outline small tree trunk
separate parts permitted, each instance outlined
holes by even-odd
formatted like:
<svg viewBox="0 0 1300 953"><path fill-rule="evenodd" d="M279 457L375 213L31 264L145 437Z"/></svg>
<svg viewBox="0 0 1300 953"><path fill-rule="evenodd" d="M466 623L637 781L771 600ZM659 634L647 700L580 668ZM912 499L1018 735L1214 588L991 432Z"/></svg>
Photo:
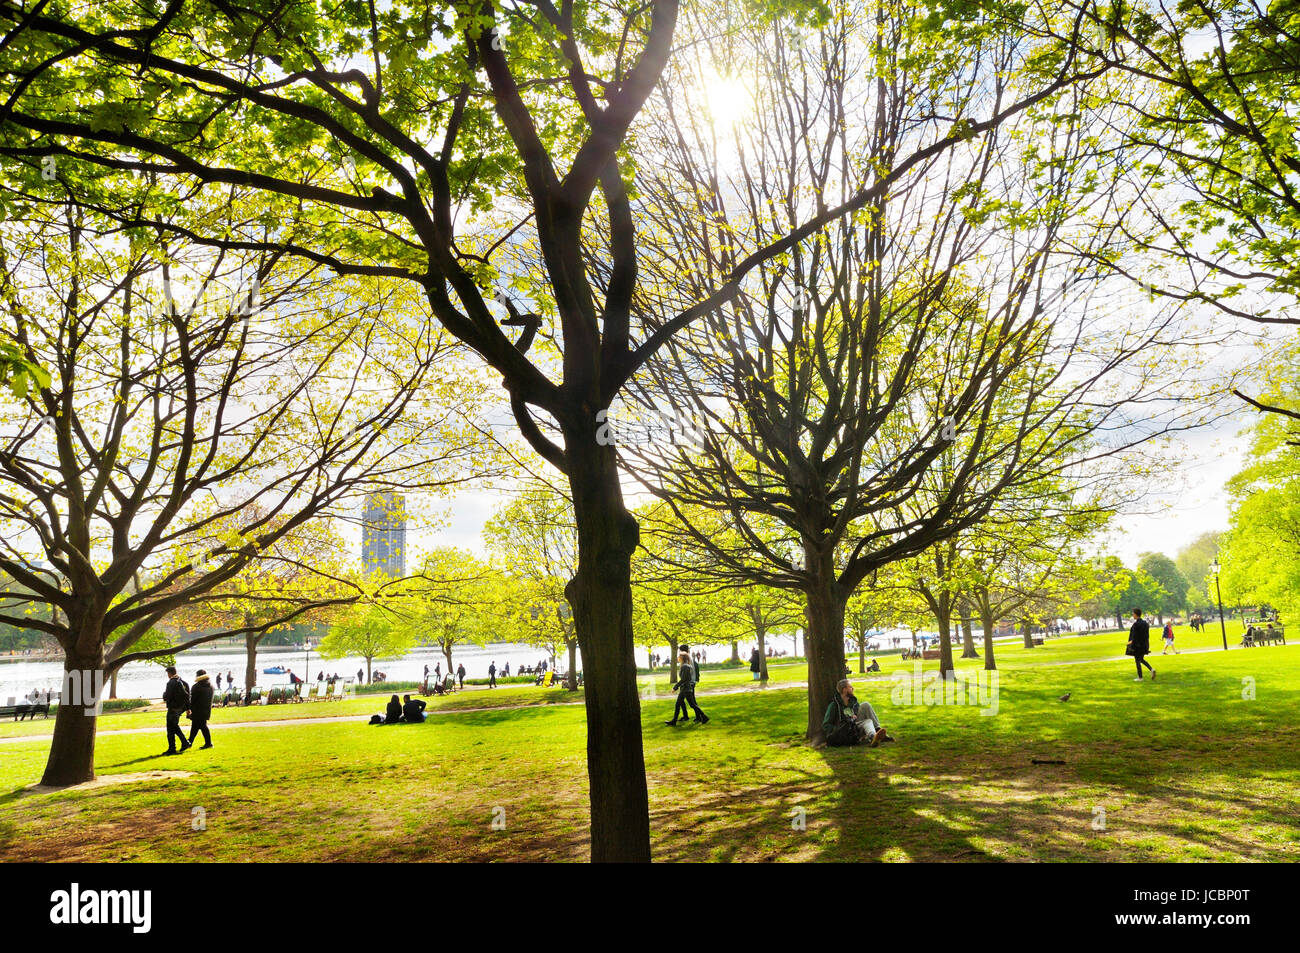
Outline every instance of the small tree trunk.
<svg viewBox="0 0 1300 953"><path fill-rule="evenodd" d="M442 645L442 649L447 666L447 674L452 675L454 671L452 661L452 643L447 642Z"/></svg>
<svg viewBox="0 0 1300 953"><path fill-rule="evenodd" d="M256 657L259 640L258 636L252 633L245 633L246 657L245 688L250 692L257 683Z"/></svg>
<svg viewBox="0 0 1300 953"><path fill-rule="evenodd" d="M373 657L369 656L365 656L366 668L366 672L367 684L373 684L372 671L372 663Z"/></svg>
<svg viewBox="0 0 1300 953"><path fill-rule="evenodd" d="M739 662L740 660L739 654L738 641L731 641L731 652L730 661L735 662Z"/></svg>
<svg viewBox="0 0 1300 953"><path fill-rule="evenodd" d="M766 632L766 627L760 624L756 627L756 631L759 653L760 675L760 681L765 682L769 680L765 642Z"/></svg>
<svg viewBox="0 0 1300 953"><path fill-rule="evenodd" d="M951 611L948 605L948 599L945 594L940 600L940 609L936 616L939 629L940 643L940 669L941 677L946 679L951 677L955 669L953 658L951 639Z"/></svg>
<svg viewBox="0 0 1300 953"><path fill-rule="evenodd" d="M991 608L984 606L980 606L980 613L983 630L983 639L985 651L985 670L991 671L996 669L993 641L993 634L995 622L992 615Z"/></svg>
<svg viewBox="0 0 1300 953"><path fill-rule="evenodd" d="M117 691L118 669L114 669L110 679L110 692L109 697L111 701L117 699Z"/></svg>
<svg viewBox="0 0 1300 953"><path fill-rule="evenodd" d="M566 640L568 651L568 671L566 681L566 687L572 691L577 691L577 657L578 643L576 638Z"/></svg>
<svg viewBox="0 0 1300 953"><path fill-rule="evenodd" d="M670 683L675 683L678 679L678 652L677 647L678 641L670 636L667 640L669 649L669 679Z"/></svg>
<svg viewBox="0 0 1300 953"><path fill-rule="evenodd" d="M978 658L979 654L976 649L973 638L973 628L971 616L969 614L969 610L965 610L961 618L961 625L963 633L963 641L964 645L962 658Z"/></svg>
<svg viewBox="0 0 1300 953"><path fill-rule="evenodd" d="M1022 620L1023 639L1025 648L1030 649L1034 648L1031 623L1027 620Z"/></svg>

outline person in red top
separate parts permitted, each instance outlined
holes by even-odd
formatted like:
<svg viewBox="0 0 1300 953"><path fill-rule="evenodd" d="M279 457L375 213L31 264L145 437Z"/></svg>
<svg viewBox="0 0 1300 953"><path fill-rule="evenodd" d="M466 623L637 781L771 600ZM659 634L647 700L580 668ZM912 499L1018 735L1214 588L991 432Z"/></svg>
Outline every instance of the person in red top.
<svg viewBox="0 0 1300 953"><path fill-rule="evenodd" d="M1179 654L1178 650L1174 647L1174 637L1172 621L1167 621L1164 627L1163 634L1163 639L1164 647L1161 654L1167 654L1170 649L1174 649L1174 654Z"/></svg>

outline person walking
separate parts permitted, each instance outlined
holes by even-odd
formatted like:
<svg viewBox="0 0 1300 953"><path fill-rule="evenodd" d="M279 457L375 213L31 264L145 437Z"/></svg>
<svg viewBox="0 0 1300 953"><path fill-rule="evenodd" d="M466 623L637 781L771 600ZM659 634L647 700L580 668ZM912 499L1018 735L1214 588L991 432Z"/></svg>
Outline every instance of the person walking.
<svg viewBox="0 0 1300 953"><path fill-rule="evenodd" d="M751 653L749 666L752 676L752 680L760 680L762 663L760 651L756 646Z"/></svg>
<svg viewBox="0 0 1300 953"><path fill-rule="evenodd" d="M166 671L168 678L163 695L163 700L166 707L166 724L169 749L166 754L173 755L181 753L188 749L190 745L181 729L179 722L181 716L190 706L190 697L189 686L180 679L174 666L167 666ZM181 746L178 751L176 747L177 739Z"/></svg>
<svg viewBox="0 0 1300 953"><path fill-rule="evenodd" d="M1164 645L1161 655L1167 654L1170 649L1173 649L1174 654L1180 654L1174 645L1174 635L1172 621L1167 621L1164 627L1163 634L1163 641Z"/></svg>
<svg viewBox="0 0 1300 953"><path fill-rule="evenodd" d="M686 720L688 716L688 705L695 713L695 722L706 725L709 719L696 703L694 689L697 681L695 667L689 651L682 650L679 657L679 681L672 686L678 691L672 719L664 724L674 726L681 720Z"/></svg>
<svg viewBox="0 0 1300 953"><path fill-rule="evenodd" d="M1156 672L1145 659L1150 650L1149 639L1149 625L1146 620L1142 618L1142 610L1134 607L1132 614L1134 620L1130 629L1129 639L1126 649L1126 654L1134 657L1137 671L1136 681L1143 681L1142 668L1144 664L1150 672L1153 681L1156 676Z"/></svg>
<svg viewBox="0 0 1300 953"><path fill-rule="evenodd" d="M463 663L459 663L456 672L458 679L460 689L463 690L463 685L466 672Z"/></svg>
<svg viewBox="0 0 1300 953"><path fill-rule="evenodd" d="M489 675L489 688L496 688L496 668L494 660L490 663L488 671Z"/></svg>
<svg viewBox="0 0 1300 953"><path fill-rule="evenodd" d="M358 684L364 684L364 670L359 668L357 674L357 680Z"/></svg>
<svg viewBox="0 0 1300 953"><path fill-rule="evenodd" d="M190 690L189 716L192 723L186 748L192 745L198 733L202 732L204 743L200 750L213 748L208 724L211 714L213 695L213 688L205 670L200 669L196 673L195 681Z"/></svg>

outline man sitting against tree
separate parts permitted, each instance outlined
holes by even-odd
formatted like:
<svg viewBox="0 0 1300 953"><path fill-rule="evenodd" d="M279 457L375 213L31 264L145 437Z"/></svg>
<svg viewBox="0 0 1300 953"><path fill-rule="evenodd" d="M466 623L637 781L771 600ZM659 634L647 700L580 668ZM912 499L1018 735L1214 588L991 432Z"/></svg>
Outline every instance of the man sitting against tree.
<svg viewBox="0 0 1300 953"><path fill-rule="evenodd" d="M881 725L871 705L857 700L853 693L852 686L848 679L841 679L837 685L837 694L828 707L823 723L823 729L828 746L849 746L867 742L872 747L877 747L880 743L893 740Z"/></svg>

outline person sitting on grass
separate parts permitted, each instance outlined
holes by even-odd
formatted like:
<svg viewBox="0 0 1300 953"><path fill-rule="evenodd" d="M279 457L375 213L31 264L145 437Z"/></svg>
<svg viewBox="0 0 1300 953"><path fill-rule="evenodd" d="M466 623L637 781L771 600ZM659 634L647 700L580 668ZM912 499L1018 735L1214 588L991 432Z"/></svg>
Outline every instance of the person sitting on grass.
<svg viewBox="0 0 1300 953"><path fill-rule="evenodd" d="M400 723L403 712L401 703L397 694L393 694L386 708L384 724L396 724Z"/></svg>
<svg viewBox="0 0 1300 953"><path fill-rule="evenodd" d="M408 694L404 696L403 715L406 723L422 723L425 719L424 711L427 706L423 700L418 699L414 699Z"/></svg>
<svg viewBox="0 0 1300 953"><path fill-rule="evenodd" d="M841 679L837 685L837 695L830 703L823 721L823 729L828 746L850 746L865 742L876 748L880 743L894 740L881 725L871 705L866 702L859 702L853 692L849 679Z"/></svg>
<svg viewBox="0 0 1300 953"><path fill-rule="evenodd" d="M871 665L866 668L866 672L877 672L881 671L879 664L877 659L873 658Z"/></svg>

